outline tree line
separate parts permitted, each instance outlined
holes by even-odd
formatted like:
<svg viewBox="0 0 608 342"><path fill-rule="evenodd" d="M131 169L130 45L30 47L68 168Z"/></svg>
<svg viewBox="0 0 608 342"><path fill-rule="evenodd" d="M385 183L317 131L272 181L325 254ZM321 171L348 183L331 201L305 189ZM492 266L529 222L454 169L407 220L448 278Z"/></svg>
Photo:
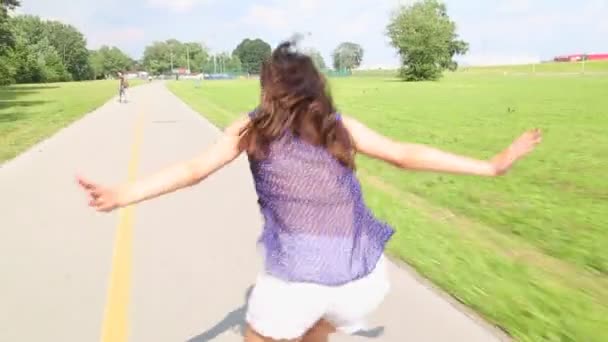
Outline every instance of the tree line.
<svg viewBox="0 0 608 342"><path fill-rule="evenodd" d="M9 17L9 11L19 6L19 0L4 0L0 6L0 84L77 81L102 78L118 70L125 70L132 67L135 62L129 57L117 48L104 46L95 51L88 51L86 44L86 39L83 34L71 25L65 24L58 21L43 20L36 16L24 15Z"/></svg>
<svg viewBox="0 0 608 342"><path fill-rule="evenodd" d="M116 47L103 46L97 50L88 50L85 36L73 26L55 20L43 20L36 16L26 15L10 16L9 11L13 10L20 5L19 0L3 0L0 4L0 85L5 85L13 83L36 83L91 80L105 78L121 70L131 70L137 68L138 63Z"/></svg>
<svg viewBox="0 0 608 342"><path fill-rule="evenodd" d="M36 16L27 15L9 16L9 12L20 5L19 0L3 0L0 4L0 85L15 83L34 83L91 80L108 78L120 71L140 71L144 70L156 75L173 73L177 68L186 68L195 73L231 73L240 72L252 74L259 73L263 60L271 55L271 46L261 39L245 39L237 45L231 53L225 52L212 55L207 47L202 43L192 42L182 42L176 39L154 42L146 47L141 61L135 60L116 47L105 45L96 50L88 50L85 36L73 26L53 20L44 20ZM351 70L359 66L363 57L363 49L358 44L347 42L339 45L332 55L334 68ZM306 51L312 58L319 69L329 68L321 55L315 48Z"/></svg>
<svg viewBox="0 0 608 342"><path fill-rule="evenodd" d="M212 56L202 43L183 43L174 39L161 42L155 42L145 48L143 59L143 65L145 69L155 74L169 73L173 68L188 68L191 72L216 73L231 73L240 72L252 74L259 74L262 62L270 56L272 50L271 45L259 38L254 39L246 38L236 46L232 53L224 52ZM348 41L339 45L332 54L334 70L351 70L360 66L363 58L363 48L359 45ZM310 55L317 67L322 70L329 69L319 51L315 49L308 49L303 52Z"/></svg>
<svg viewBox="0 0 608 342"><path fill-rule="evenodd" d="M19 5L19 0L1 0L0 5L0 84L75 81L106 78L120 71L135 71L144 70L154 74L173 73L176 68L186 68L195 73L229 73L242 72L252 74L259 73L263 60L271 55L271 46L261 39L243 39L231 53L227 52L212 54L204 44L199 42L181 42L175 39L152 43L146 47L142 59L138 62L116 47L103 46L96 50L88 50L85 36L73 26L56 21L43 20L35 16L23 15L12 17L8 13ZM457 36L455 23L449 18L445 4L438 0L420 0L410 4L397 7L387 26L386 35L401 57L400 77L407 81L430 80L438 79L446 69L455 70L458 66L453 57L467 52L469 45ZM353 70L360 66L364 57L364 50L360 45L352 42L342 42L333 50L331 67L336 70ZM304 51L309 54L318 68L324 70L329 68L321 54L315 48Z"/></svg>

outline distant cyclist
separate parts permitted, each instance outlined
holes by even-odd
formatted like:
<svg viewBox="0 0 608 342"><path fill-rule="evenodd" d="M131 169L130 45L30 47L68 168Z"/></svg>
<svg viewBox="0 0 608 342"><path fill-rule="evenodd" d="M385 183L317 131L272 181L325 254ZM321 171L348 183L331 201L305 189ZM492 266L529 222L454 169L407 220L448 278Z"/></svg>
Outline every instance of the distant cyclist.
<svg viewBox="0 0 608 342"><path fill-rule="evenodd" d="M126 90L127 90L129 86L128 82L126 78L122 72L118 72L119 86L119 102L127 102Z"/></svg>

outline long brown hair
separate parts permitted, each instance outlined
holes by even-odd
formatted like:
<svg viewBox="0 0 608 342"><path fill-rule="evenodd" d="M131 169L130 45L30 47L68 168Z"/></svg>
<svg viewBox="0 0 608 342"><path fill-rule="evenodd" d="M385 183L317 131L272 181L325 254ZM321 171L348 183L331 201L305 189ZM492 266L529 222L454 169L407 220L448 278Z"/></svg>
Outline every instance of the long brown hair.
<svg viewBox="0 0 608 342"><path fill-rule="evenodd" d="M312 144L326 148L338 161L349 168L354 169L354 149L350 135L338 118L335 107L324 77L317 69L309 56L297 51L295 41L288 41L281 44L274 50L269 59L263 63L260 77L261 87L261 95L260 104L250 122L242 132L241 142L250 155L257 159L265 159L270 144L288 132Z"/></svg>

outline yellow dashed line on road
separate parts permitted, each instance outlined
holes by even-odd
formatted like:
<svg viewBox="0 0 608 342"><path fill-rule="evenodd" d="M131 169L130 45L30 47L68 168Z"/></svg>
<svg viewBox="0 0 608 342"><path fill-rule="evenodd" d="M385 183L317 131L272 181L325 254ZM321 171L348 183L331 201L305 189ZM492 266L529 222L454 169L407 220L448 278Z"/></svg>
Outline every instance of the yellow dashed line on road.
<svg viewBox="0 0 608 342"><path fill-rule="evenodd" d="M131 286L132 266L133 227L134 217L134 207L130 206L120 210L119 215L119 222L117 227L109 286L101 337L101 342L127 342L129 338L129 322L128 318ZM134 135L128 167L128 181L131 182L136 179L139 162L144 123L144 115L142 111L138 111L138 115L135 122Z"/></svg>

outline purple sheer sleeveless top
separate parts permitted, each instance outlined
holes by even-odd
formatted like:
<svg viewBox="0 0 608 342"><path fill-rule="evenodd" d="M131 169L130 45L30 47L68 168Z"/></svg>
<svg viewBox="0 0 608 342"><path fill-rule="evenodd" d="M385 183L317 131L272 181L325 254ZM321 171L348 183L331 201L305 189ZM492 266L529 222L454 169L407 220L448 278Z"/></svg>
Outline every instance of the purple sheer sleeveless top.
<svg viewBox="0 0 608 342"><path fill-rule="evenodd" d="M264 228L259 241L265 253L265 269L268 274L287 281L314 283L330 286L338 286L366 276L373 271L384 250L386 244L394 232L392 228L376 219L364 203L360 184L353 171L340 163L324 148L307 143L290 134L286 134L270 144L266 159L258 160L248 157L264 221Z"/></svg>

